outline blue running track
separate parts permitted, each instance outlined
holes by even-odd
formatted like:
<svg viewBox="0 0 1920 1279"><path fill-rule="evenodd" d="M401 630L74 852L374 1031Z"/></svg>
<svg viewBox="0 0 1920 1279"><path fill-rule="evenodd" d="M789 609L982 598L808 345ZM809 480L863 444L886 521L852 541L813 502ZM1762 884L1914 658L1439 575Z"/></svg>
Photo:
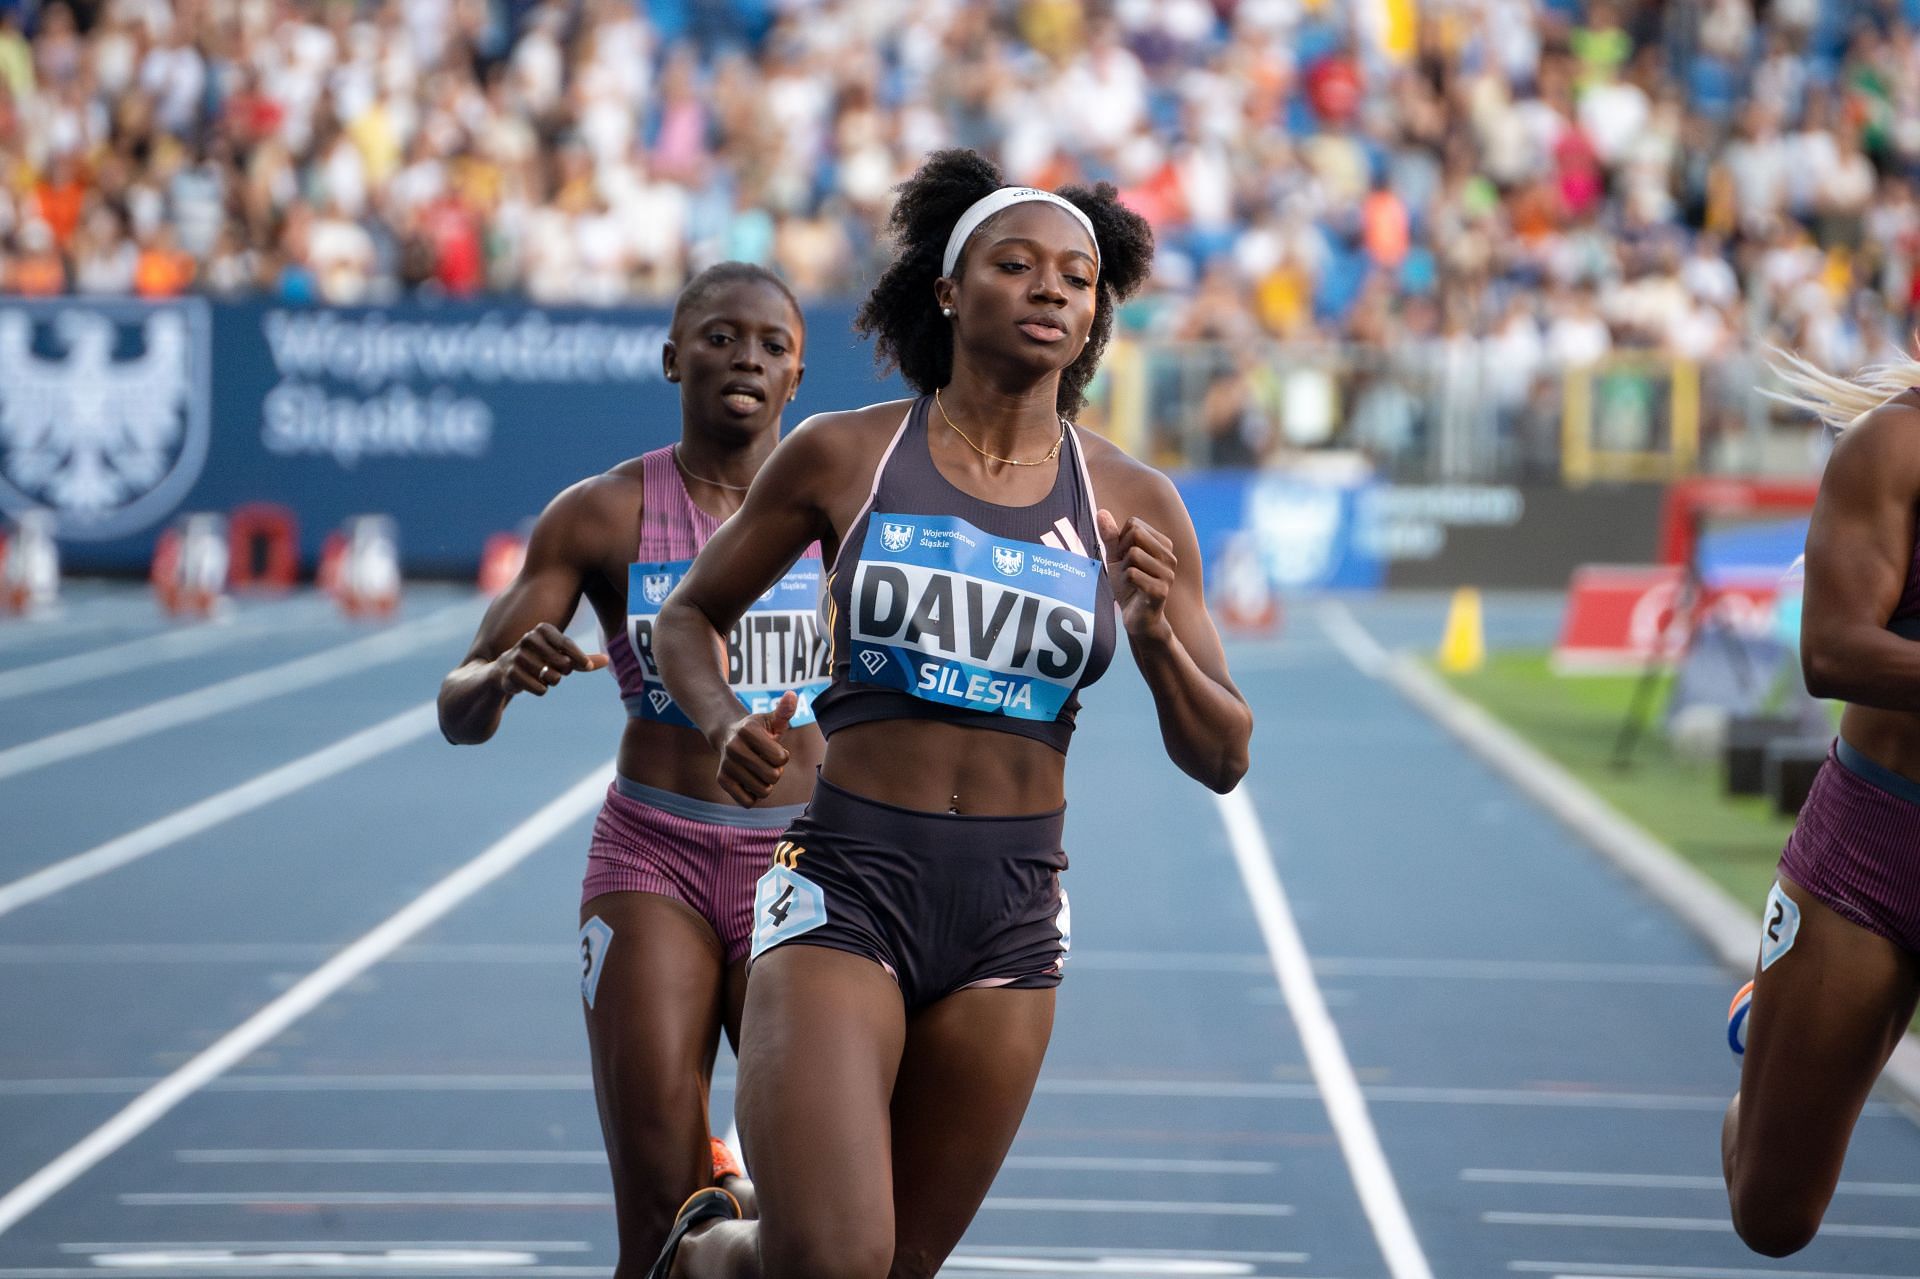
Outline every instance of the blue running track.
<svg viewBox="0 0 1920 1279"><path fill-rule="evenodd" d="M0 623L0 1224L27 1185L45 1190L0 1233L0 1279L235 1275L606 1275L614 1260L612 1215L578 1004L573 922L592 806L548 807L608 762L622 714L604 675L573 678L544 703L518 702L488 748L447 747L421 711L467 643L481 604L464 590L415 588L394 626L353 625L311 597L243 603L232 618L183 635L131 587L81 585L61 619ZM1729 1230L1716 1150L1720 1116L1737 1075L1722 1038L1725 1005L1736 983L1673 919L1339 648L1310 606L1279 641L1235 647L1235 672L1259 716L1248 796L1385 1160L1370 1175L1401 1203L1431 1275L1675 1279L1920 1277L1920 1126L1889 1096L1870 1105L1822 1239L1798 1257L1775 1263L1748 1254ZM1015 1152L947 1274L1396 1279L1356 1183L1353 1147L1337 1133L1217 800L1166 763L1144 687L1124 662L1094 696L1069 769L1074 948L1049 1061ZM1433 643L1445 601L1418 595L1346 601L1362 628L1389 649ZM302 981L425 893L446 913L330 988ZM1544 643L1558 618L1552 598L1491 599L1492 642ZM465 897L433 887L489 850L526 856ZM316 988L311 1008L251 1042L228 1037ZM83 1144L132 1105L143 1123ZM716 1101L723 1123L732 1066L723 1059ZM360 733L349 761L325 752ZM208 1065L238 1042L231 1069Z"/></svg>

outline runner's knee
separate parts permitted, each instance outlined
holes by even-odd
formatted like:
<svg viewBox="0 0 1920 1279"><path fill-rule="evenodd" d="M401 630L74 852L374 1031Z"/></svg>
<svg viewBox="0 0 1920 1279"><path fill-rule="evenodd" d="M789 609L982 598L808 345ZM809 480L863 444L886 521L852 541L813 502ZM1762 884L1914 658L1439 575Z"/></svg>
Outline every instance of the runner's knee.
<svg viewBox="0 0 1920 1279"><path fill-rule="evenodd" d="M939 1271L946 1258L945 1254L936 1255L924 1248L896 1249L887 1279L932 1279Z"/></svg>
<svg viewBox="0 0 1920 1279"><path fill-rule="evenodd" d="M762 1223L762 1279L887 1279L893 1258L894 1242L891 1235L891 1222L880 1223L885 1230L842 1222L837 1226L815 1221L794 1232L782 1232L777 1236Z"/></svg>
<svg viewBox="0 0 1920 1279"><path fill-rule="evenodd" d="M1737 1175L1729 1185L1729 1200L1733 1224L1741 1240L1754 1252L1775 1258L1788 1256L1806 1247L1815 1237L1824 1215L1825 1204L1815 1202L1817 1196L1805 1191L1785 1191L1779 1186L1755 1187Z"/></svg>

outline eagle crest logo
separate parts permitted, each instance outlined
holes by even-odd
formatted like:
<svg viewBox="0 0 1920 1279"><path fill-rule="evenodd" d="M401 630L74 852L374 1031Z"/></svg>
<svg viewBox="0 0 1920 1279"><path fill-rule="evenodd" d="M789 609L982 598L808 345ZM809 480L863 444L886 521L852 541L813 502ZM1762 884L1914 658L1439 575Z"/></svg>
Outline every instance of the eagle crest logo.
<svg viewBox="0 0 1920 1279"><path fill-rule="evenodd" d="M1025 554L1024 550L994 545L992 556L992 562L996 571L1005 576L1012 577L1020 573L1024 564Z"/></svg>
<svg viewBox="0 0 1920 1279"><path fill-rule="evenodd" d="M899 552L907 548L911 541L914 533L914 526L889 522L883 522L881 542L884 548L891 552Z"/></svg>
<svg viewBox="0 0 1920 1279"><path fill-rule="evenodd" d="M14 305L0 309L0 508L51 510L61 537L103 541L137 532L168 516L199 477L208 446L205 306Z"/></svg>
<svg viewBox="0 0 1920 1279"><path fill-rule="evenodd" d="M673 585L673 578L670 572L644 574L642 581L642 593L647 603L657 606L663 602L670 593Z"/></svg>

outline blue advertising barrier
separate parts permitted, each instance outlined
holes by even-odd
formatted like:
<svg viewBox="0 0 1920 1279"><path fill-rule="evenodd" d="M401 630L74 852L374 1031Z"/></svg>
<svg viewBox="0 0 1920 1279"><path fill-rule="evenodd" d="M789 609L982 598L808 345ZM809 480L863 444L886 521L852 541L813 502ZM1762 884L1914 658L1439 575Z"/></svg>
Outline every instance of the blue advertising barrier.
<svg viewBox="0 0 1920 1279"><path fill-rule="evenodd" d="M667 309L545 310L522 305L452 304L327 310L192 299L169 303L60 299L0 303L0 511L52 510L65 566L80 571L144 571L156 538L176 511L226 511L245 502L279 502L297 514L303 563L310 568L327 533L349 516L377 511L395 518L408 571L470 573L489 534L519 525L567 485L678 437L678 391L662 376L661 353L670 313ZM853 337L849 304L810 306L807 374L786 421L902 395L899 381L877 379L868 347Z"/></svg>
<svg viewBox="0 0 1920 1279"><path fill-rule="evenodd" d="M519 304L454 303L327 309L189 299L165 303L65 299L0 301L0 514L49 509L69 571L144 572L159 534L179 511L229 511L254 501L284 504L298 518L302 566L310 572L326 536L350 516L376 512L394 518L408 572L471 574L489 535L521 525L567 485L678 437L678 392L661 373L669 309L541 309ZM1365 526L1372 481L1363 475L1267 471L1195 473L1177 477L1210 564L1250 546L1276 589L1377 586L1385 569ZM807 374L785 421L901 396L903 385L875 374L869 347L852 334L853 306L843 302L808 307Z"/></svg>
<svg viewBox="0 0 1920 1279"><path fill-rule="evenodd" d="M1192 517L1209 579L1238 551L1254 555L1272 590L1279 592L1326 588L1365 589L1382 585L1386 564L1370 531L1370 509L1367 498L1378 487L1370 477L1318 475L1280 470L1191 472L1172 477Z"/></svg>

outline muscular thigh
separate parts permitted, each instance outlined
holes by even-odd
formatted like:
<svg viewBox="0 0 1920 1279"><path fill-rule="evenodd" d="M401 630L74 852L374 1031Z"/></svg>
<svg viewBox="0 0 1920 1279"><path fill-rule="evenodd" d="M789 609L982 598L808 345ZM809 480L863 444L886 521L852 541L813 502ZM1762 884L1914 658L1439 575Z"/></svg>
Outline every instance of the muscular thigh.
<svg viewBox="0 0 1920 1279"><path fill-rule="evenodd" d="M1852 1128L1876 1078L1911 1019L1920 987L1920 963L1894 943L1845 919L1797 886L1782 880L1782 889L1800 917L1793 930L1791 908L1770 906L1768 926L1775 937L1792 943L1756 977L1740 1090L1738 1148L1740 1174L1750 1187L1777 1182L1797 1193L1824 1185L1828 1194L1837 1180Z"/></svg>
<svg viewBox="0 0 1920 1279"><path fill-rule="evenodd" d="M1055 1000L1054 989L976 989L957 992L921 1011L911 1020L892 1104L894 1194L897 1242L892 1274L897 1279L923 1279L936 1273L967 1227L987 1193L1016 1134L1033 1090L1050 1036Z"/></svg>
<svg viewBox="0 0 1920 1279"><path fill-rule="evenodd" d="M593 898L581 907L583 992L596 1087L610 1157L616 1168L677 1189L691 1178L696 1184L703 1164L708 1087L723 1017L725 976L720 946L707 923L683 903L649 892L615 892Z"/></svg>
<svg viewBox="0 0 1920 1279"><path fill-rule="evenodd" d="M746 989L736 1113L759 1205L763 1252L771 1259L807 1259L834 1252L884 1255L891 1250L892 1203L888 1106L904 1040L904 1012L899 990L883 968L865 958L826 947L791 944L774 948L755 961Z"/></svg>

